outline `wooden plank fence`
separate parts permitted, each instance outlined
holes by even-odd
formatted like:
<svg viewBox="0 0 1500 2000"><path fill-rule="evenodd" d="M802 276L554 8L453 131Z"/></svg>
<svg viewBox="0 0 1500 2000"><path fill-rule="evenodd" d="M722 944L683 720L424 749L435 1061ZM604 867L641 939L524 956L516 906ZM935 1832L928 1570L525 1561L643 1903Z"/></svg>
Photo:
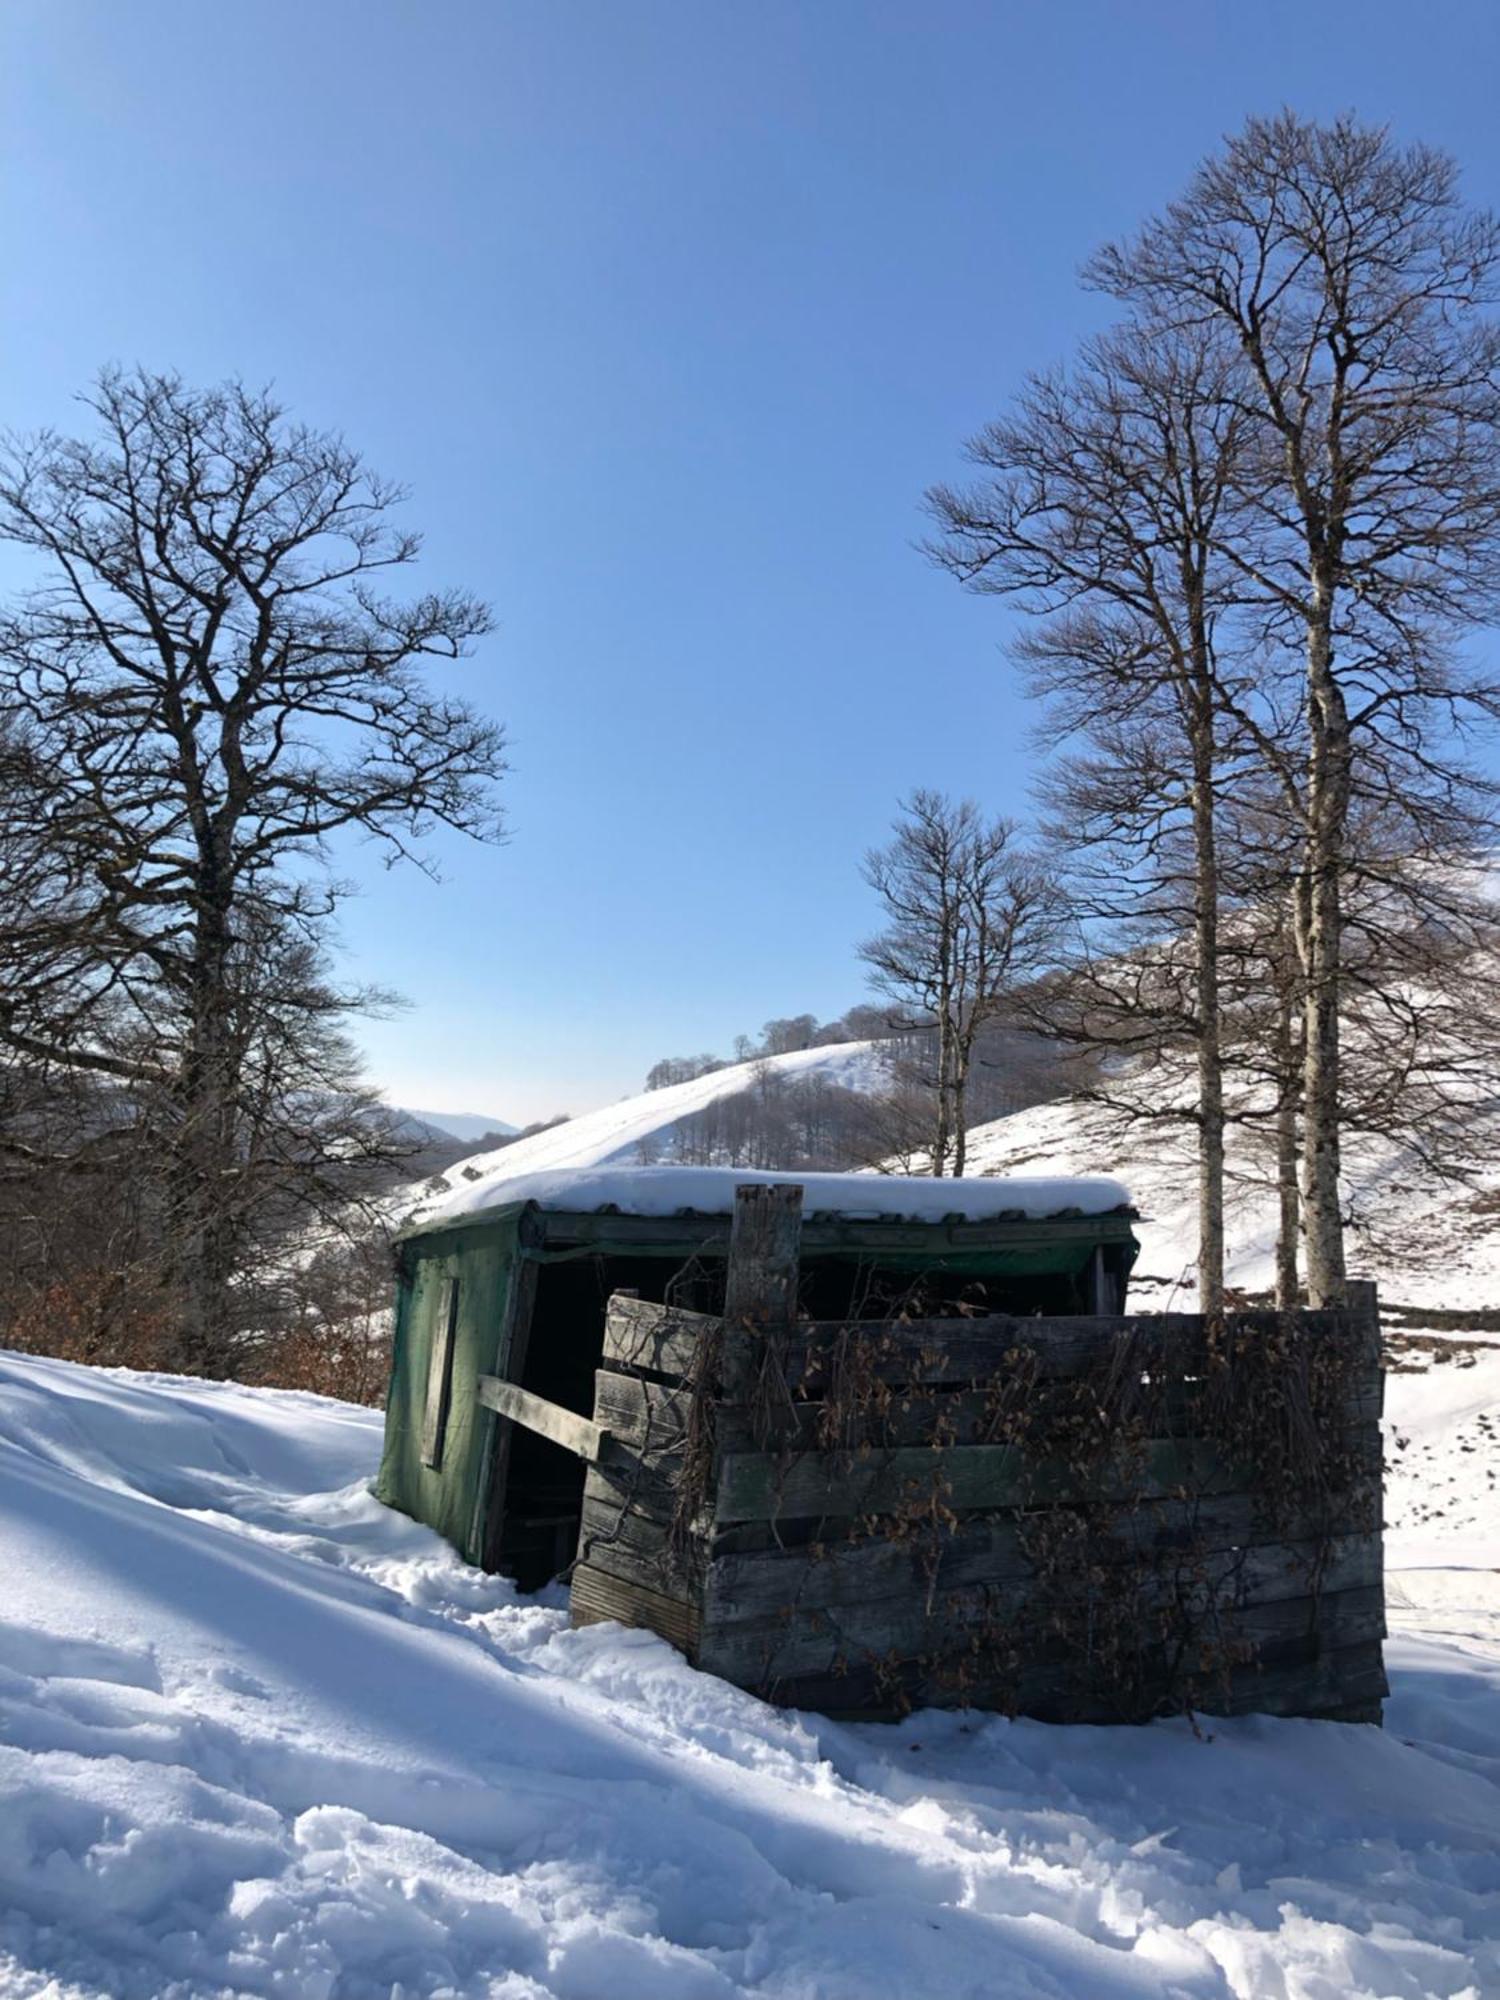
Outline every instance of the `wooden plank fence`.
<svg viewBox="0 0 1500 2000"><path fill-rule="evenodd" d="M855 1716L894 1716L915 1705L978 1705L1061 1720L1111 1721L1191 1709L1379 1721L1384 1682L1379 1327L1373 1286L1353 1286L1345 1311L1236 1314L818 1323L795 1319L800 1190L754 1186L738 1194L723 1317L707 1317L619 1295L610 1302L592 1425L574 1416L578 1449L590 1460L571 1598L575 1624L611 1617L659 1631L703 1667L775 1700ZM501 1391L506 1414L528 1421L521 1398Z"/></svg>
<svg viewBox="0 0 1500 2000"><path fill-rule="evenodd" d="M1190 1314L869 1322L797 1322L795 1189L740 1191L724 1316L715 1319L619 1296L611 1302L593 1415L611 1450L590 1468L571 1600L575 1623L613 1617L661 1632L704 1668L776 1700L858 1716L892 1716L915 1704L991 1706L1061 1720L1120 1720L1186 1708L1380 1721L1384 1595L1380 1533L1380 1342L1373 1286L1354 1286L1345 1312L1232 1314L1217 1324Z"/></svg>

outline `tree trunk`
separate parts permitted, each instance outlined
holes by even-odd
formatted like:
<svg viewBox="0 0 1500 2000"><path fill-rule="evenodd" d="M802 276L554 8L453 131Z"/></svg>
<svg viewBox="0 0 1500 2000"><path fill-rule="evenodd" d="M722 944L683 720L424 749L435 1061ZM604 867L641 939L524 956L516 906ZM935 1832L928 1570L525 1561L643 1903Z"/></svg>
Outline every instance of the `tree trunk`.
<svg viewBox="0 0 1500 2000"><path fill-rule="evenodd" d="M933 1176L943 1176L946 1171L952 1135L953 991L952 959L954 950L953 919L951 904L951 889L945 884L939 948L942 958L942 968L938 984L937 1027L938 1036L936 1134L932 1167Z"/></svg>
<svg viewBox="0 0 1500 2000"><path fill-rule="evenodd" d="M238 1243L234 1217L236 1064L230 1016L230 923L220 898L204 894L196 928L191 974L190 1019L177 1090L178 1116L171 1167L173 1202L170 1255L181 1305L177 1365L186 1373L219 1375L230 1372L233 1362L232 1286L236 1273Z"/></svg>
<svg viewBox="0 0 1500 2000"><path fill-rule="evenodd" d="M954 1035L951 1097L953 1142L952 1177L962 1178L965 1172L967 1149L966 1112L966 1091L972 1056L973 1028L965 1023Z"/></svg>
<svg viewBox="0 0 1500 2000"><path fill-rule="evenodd" d="M1195 854L1194 912L1196 973L1198 990L1199 1200L1198 1286L1200 1311L1209 1315L1224 1311L1224 1194L1225 1126L1218 940L1218 872L1215 816L1213 714L1210 698L1200 690L1195 696L1193 753L1194 773L1192 819Z"/></svg>
<svg viewBox="0 0 1500 2000"><path fill-rule="evenodd" d="M1301 1076L1298 1058L1296 1004L1292 987L1284 977L1280 988L1275 1056L1278 1093L1276 1127L1276 1175L1278 1195L1278 1228L1276 1250L1275 1303L1280 1310L1294 1310L1299 1303L1299 1239L1301 1230L1299 1105ZM1290 964L1283 964L1283 973L1290 973Z"/></svg>
<svg viewBox="0 0 1500 2000"><path fill-rule="evenodd" d="M932 1155L931 1173L936 1177L942 1176L946 1169L950 1136L948 1076L948 1026L946 1018L940 1017L938 1028L937 1075L936 1086L935 1133Z"/></svg>
<svg viewBox="0 0 1500 2000"><path fill-rule="evenodd" d="M1304 987L1302 1183L1308 1300L1313 1308L1338 1306L1344 1301L1345 1273L1340 1191L1340 967L1342 944L1341 876L1349 790L1350 745L1346 706L1332 671L1332 646L1327 613L1329 591L1320 585L1314 595L1319 610L1310 627L1308 645L1308 703L1310 735L1304 896L1299 941Z"/></svg>

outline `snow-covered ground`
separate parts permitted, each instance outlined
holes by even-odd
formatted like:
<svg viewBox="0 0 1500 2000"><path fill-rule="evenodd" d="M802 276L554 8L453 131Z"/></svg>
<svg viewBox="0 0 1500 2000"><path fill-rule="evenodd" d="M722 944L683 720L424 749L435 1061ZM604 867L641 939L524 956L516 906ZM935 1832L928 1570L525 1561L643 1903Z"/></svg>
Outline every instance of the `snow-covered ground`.
<svg viewBox="0 0 1500 2000"><path fill-rule="evenodd" d="M276 1995L292 2000L543 2000L1041 2000L1343 1999L1500 1994L1500 1635L1495 1614L1494 1463L1462 1448L1500 1397L1500 1357L1469 1344L1476 1358L1391 1378L1392 1427L1409 1439L1393 1489L1392 1686L1387 1730L1266 1720L1101 1731L926 1714L892 1727L853 1727L774 1710L689 1668L660 1639L605 1626L570 1632L560 1596L522 1599L368 1496L380 1416L310 1397L0 1358L0 1994L61 2000ZM1442 1519L1419 1517L1423 1496L1450 1493Z"/></svg>

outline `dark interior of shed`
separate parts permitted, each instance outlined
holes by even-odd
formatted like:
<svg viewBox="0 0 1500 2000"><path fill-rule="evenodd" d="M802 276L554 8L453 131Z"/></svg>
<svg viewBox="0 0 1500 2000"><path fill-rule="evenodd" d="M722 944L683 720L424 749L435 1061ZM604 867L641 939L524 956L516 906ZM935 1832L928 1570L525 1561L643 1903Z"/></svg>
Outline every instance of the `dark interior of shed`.
<svg viewBox="0 0 1500 2000"><path fill-rule="evenodd" d="M633 1290L642 1298L709 1314L722 1310L725 1264L722 1255L692 1258L595 1254L540 1264L521 1387L586 1417L593 1414L596 1372L602 1359L607 1300L616 1290ZM970 1274L929 1270L919 1275L863 1259L805 1254L799 1272L798 1316L828 1320L970 1315L978 1313L1075 1313L1092 1309L1079 1280L1063 1275L976 1278ZM503 1496L498 1496L486 1566L511 1574L524 1591L540 1588L573 1562L581 1522L586 1463L567 1449L518 1425L512 1428Z"/></svg>

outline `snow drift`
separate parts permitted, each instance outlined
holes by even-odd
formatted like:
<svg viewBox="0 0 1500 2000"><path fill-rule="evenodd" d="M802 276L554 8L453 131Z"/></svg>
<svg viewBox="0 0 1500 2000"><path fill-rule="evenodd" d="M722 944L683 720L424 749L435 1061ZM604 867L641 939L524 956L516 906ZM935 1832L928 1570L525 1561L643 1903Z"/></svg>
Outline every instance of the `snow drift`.
<svg viewBox="0 0 1500 2000"><path fill-rule="evenodd" d="M689 1668L659 1639L606 1626L570 1632L560 1598L523 1599L369 1497L380 1415L308 1397L0 1356L0 1954L0 1992L58 2000L187 2000L215 1994L358 2000L474 1995L493 2000L925 2000L1087 2000L1468 1995L1500 1991L1500 1652L1492 1594L1493 1488L1462 1533L1420 1523L1434 1568L1399 1575L1387 1730L1263 1720L1098 1731L928 1713L897 1727L853 1727L774 1710ZM1482 1413L1500 1391L1500 1359L1393 1381L1395 1414L1439 1452L1453 1410Z"/></svg>

